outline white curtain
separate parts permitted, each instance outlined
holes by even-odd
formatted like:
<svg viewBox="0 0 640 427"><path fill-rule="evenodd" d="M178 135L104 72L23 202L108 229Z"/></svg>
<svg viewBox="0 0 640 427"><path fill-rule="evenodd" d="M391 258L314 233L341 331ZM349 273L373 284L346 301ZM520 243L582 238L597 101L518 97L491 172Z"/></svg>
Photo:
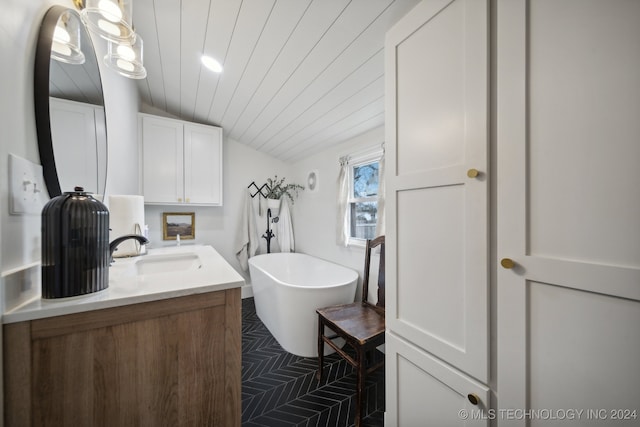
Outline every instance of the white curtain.
<svg viewBox="0 0 640 427"><path fill-rule="evenodd" d="M348 245L349 236L348 223L348 213L349 169L348 158L340 158L340 170L337 183L338 184L337 199L337 244L344 247Z"/></svg>
<svg viewBox="0 0 640 427"><path fill-rule="evenodd" d="M384 179L385 169L385 157L384 152L379 161L379 179L378 196L377 215L376 232L375 236L380 236L385 234L385 183Z"/></svg>

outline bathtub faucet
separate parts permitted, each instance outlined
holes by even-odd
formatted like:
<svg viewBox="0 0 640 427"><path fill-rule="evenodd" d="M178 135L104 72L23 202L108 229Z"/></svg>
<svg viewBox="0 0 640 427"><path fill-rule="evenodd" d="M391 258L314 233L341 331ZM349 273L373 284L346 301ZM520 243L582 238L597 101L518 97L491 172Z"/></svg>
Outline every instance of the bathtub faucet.
<svg viewBox="0 0 640 427"><path fill-rule="evenodd" d="M270 227L271 222L276 223L278 222L279 218L280 217L275 217L271 219L271 208L267 209L267 228L266 232L262 237L266 239L267 243L267 253L270 253L270 245L271 239L275 236L271 229L271 225Z"/></svg>

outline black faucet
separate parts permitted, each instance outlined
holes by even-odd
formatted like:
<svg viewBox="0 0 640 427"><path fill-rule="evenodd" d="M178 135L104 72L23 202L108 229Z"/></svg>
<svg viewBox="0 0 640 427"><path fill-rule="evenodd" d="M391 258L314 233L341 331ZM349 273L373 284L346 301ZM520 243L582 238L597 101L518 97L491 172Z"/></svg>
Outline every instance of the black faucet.
<svg viewBox="0 0 640 427"><path fill-rule="evenodd" d="M266 232L262 237L266 239L267 241L267 253L270 253L270 245L271 239L276 236L275 235L270 228L270 222L277 223L279 219L279 217L275 217L271 219L271 211L270 207L267 211L267 228Z"/></svg>
<svg viewBox="0 0 640 427"><path fill-rule="evenodd" d="M121 243L127 240L132 239L137 240L140 244L145 245L149 243L149 240L145 237L141 235L135 234L128 234L119 237L110 242L110 264L113 263L113 253L117 250L117 246Z"/></svg>

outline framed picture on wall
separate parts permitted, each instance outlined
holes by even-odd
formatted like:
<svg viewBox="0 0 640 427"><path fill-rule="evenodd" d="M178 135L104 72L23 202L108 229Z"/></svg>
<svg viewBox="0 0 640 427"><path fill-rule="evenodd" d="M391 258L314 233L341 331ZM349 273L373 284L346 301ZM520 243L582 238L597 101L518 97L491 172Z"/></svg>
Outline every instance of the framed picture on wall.
<svg viewBox="0 0 640 427"><path fill-rule="evenodd" d="M180 212L176 213L172 212L163 212L163 240L177 240L177 236L179 235L181 240L186 239L195 239L195 213L191 212Z"/></svg>

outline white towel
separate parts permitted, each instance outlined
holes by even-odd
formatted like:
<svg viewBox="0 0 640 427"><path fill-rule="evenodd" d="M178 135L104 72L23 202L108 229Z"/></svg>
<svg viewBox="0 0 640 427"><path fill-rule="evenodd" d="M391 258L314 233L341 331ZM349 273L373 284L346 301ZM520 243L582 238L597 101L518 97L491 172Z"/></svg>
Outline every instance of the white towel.
<svg viewBox="0 0 640 427"><path fill-rule="evenodd" d="M294 237L292 223L288 200L286 196L280 198L281 202L279 212L279 220L277 223L277 238L281 252L295 252Z"/></svg>
<svg viewBox="0 0 640 427"><path fill-rule="evenodd" d="M246 189L246 193L244 198L242 210L234 247L236 255L242 269L246 271L249 269L248 263L248 259L256 254L260 243L255 218L252 200L249 189Z"/></svg>

